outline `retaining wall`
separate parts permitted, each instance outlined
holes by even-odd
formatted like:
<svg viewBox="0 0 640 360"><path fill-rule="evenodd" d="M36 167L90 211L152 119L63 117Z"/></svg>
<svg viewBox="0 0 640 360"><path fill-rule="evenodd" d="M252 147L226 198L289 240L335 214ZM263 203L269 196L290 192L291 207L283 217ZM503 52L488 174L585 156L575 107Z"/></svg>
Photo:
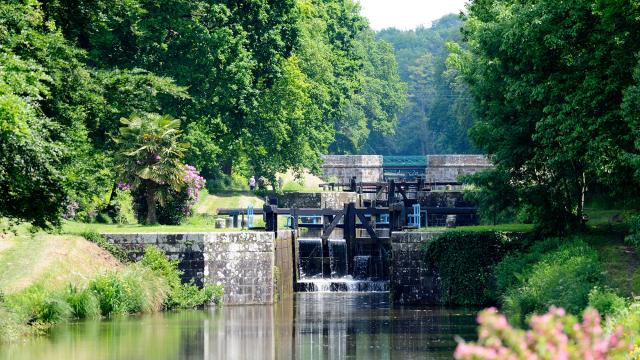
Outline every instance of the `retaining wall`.
<svg viewBox="0 0 640 360"><path fill-rule="evenodd" d="M275 262L274 255L274 234L269 232L234 232L230 233L209 233L205 235L204 248L204 277L206 283L224 285L223 303L228 305L245 304L266 304L273 303L273 270Z"/></svg>
<svg viewBox="0 0 640 360"><path fill-rule="evenodd" d="M193 279L197 285L201 287L204 283L204 245L205 233L192 233L184 234L162 233L133 233L129 234L103 234L110 243L117 245L123 249L127 254L130 261L139 261L142 257L144 253L144 246L153 245L163 250L170 260L177 260L179 269L183 271L182 281L187 282Z"/></svg>
<svg viewBox="0 0 640 360"><path fill-rule="evenodd" d="M221 232L219 233L197 233L179 234L161 233L139 234L104 234L108 241L123 248L128 254L131 260L136 261L141 258L145 246L154 245L164 251L170 259L179 261L179 268L184 272L182 280L186 282L192 279L200 286L207 283L214 284L222 284L224 288L223 304L233 305L238 304L268 304L274 301L274 271L276 247L274 234L270 232Z"/></svg>
<svg viewBox="0 0 640 360"><path fill-rule="evenodd" d="M470 174L492 168L493 166L486 156L482 155L429 155L427 158L427 167L426 182L453 182L457 181L459 176Z"/></svg>
<svg viewBox="0 0 640 360"><path fill-rule="evenodd" d="M383 157L378 155L326 155L322 157L323 161L322 169L325 178L335 177L338 183L349 183L351 178L355 176L357 182L378 182L383 180Z"/></svg>
<svg viewBox="0 0 640 360"><path fill-rule="evenodd" d="M289 298L294 292L294 284L293 275L298 269L293 257L294 249L297 254L296 240L296 233L292 230L279 230L275 239L275 258L274 281L274 294L275 300L280 301Z"/></svg>
<svg viewBox="0 0 640 360"><path fill-rule="evenodd" d="M430 272L426 265L423 250L425 245L434 238L438 236L441 232L398 232L391 235L391 250L390 283L392 302L400 304L437 304L439 296L436 285L437 279L437 275Z"/></svg>
<svg viewBox="0 0 640 360"><path fill-rule="evenodd" d="M361 196L359 194L351 192L314 192L310 193L297 192L291 193L277 194L278 206L282 208L318 208L343 209L344 204L353 202L359 205Z"/></svg>

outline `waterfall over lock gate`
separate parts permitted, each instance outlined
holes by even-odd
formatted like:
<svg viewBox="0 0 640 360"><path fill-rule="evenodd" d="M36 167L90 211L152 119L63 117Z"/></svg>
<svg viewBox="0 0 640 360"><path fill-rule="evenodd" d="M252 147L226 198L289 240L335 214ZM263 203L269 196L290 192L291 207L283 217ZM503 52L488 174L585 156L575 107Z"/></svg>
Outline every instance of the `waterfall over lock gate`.
<svg viewBox="0 0 640 360"><path fill-rule="evenodd" d="M356 247L356 253L351 260L347 255L347 242L343 239L331 239L327 241L329 249L329 259L323 259L322 254L322 238L298 238L299 271L300 277L297 284L297 291L308 292L384 292L389 291L389 283L381 269L383 262L380 258L381 254L377 256L372 255L370 250L365 247ZM323 278L324 266L330 266L330 278ZM352 274L349 273L349 265L352 261Z"/></svg>

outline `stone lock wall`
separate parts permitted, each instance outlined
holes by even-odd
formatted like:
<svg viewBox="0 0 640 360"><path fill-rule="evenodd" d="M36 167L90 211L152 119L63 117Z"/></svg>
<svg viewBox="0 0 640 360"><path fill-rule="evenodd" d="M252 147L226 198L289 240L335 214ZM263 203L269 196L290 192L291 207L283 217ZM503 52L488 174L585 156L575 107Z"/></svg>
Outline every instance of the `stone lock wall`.
<svg viewBox="0 0 640 360"><path fill-rule="evenodd" d="M321 192L313 193L306 193L296 192L294 193L287 193L279 194L275 195L278 201L278 207L283 208L319 208L321 203Z"/></svg>
<svg viewBox="0 0 640 360"><path fill-rule="evenodd" d="M425 245L434 238L440 234L440 232L398 232L391 235L391 251L390 282L391 294L393 302L399 304L436 304L439 297L436 285L437 275L430 272L425 263L423 250Z"/></svg>
<svg viewBox="0 0 640 360"><path fill-rule="evenodd" d="M144 253L144 247L150 245L156 246L164 252L170 260L177 260L179 269L183 271L182 281L187 282L193 279L198 286L204 285L204 258L203 254L205 234L201 233L176 234L170 233L133 233L131 234L104 234L108 241L122 248L127 254L130 261L139 261L142 257Z"/></svg>
<svg viewBox="0 0 640 360"><path fill-rule="evenodd" d="M322 169L325 178L335 177L338 183L349 183L352 177L356 177L357 182L378 182L383 180L383 157L378 155L324 155Z"/></svg>
<svg viewBox="0 0 640 360"><path fill-rule="evenodd" d="M270 232L221 232L219 233L200 233L178 234L161 233L143 234L104 234L108 241L123 248L133 261L139 260L143 253L145 245L154 245L164 251L170 259L179 260L179 268L184 271L183 281L194 279L197 284L222 284L224 288L223 304L233 305L242 304L268 304L274 301L275 235Z"/></svg>
<svg viewBox="0 0 640 360"><path fill-rule="evenodd" d="M493 166L486 156L482 155L429 155L427 158L427 167L426 182L453 182L457 181L459 176L470 174L492 168Z"/></svg>
<svg viewBox="0 0 640 360"><path fill-rule="evenodd" d="M294 292L294 282L293 277L295 271L297 273L298 266L294 262L293 255L294 249L297 253L295 238L296 240L296 232L293 230L279 230L275 239L275 257L274 280L274 295L276 300L279 301L289 298Z"/></svg>
<svg viewBox="0 0 640 360"><path fill-rule="evenodd" d="M449 191L445 192L437 191L421 191L417 193L417 201L423 208L432 207L449 208L476 207L476 203L464 199L464 193L459 191ZM456 217L456 226L466 226L477 225L479 221L477 214L458 214ZM447 214L433 214L427 213L427 220L428 226L446 226L446 220Z"/></svg>
<svg viewBox="0 0 640 360"><path fill-rule="evenodd" d="M298 192L294 193L286 193L276 195L278 202L278 206L281 208L318 208L343 209L344 204L352 202L359 204L361 196L359 194L351 192L325 192L303 193Z"/></svg>
<svg viewBox="0 0 640 360"><path fill-rule="evenodd" d="M206 283L217 284L222 284L224 288L223 303L228 305L247 304L268 304L273 302L274 235L269 232L231 232L227 233L210 233L206 234L204 245L204 275Z"/></svg>

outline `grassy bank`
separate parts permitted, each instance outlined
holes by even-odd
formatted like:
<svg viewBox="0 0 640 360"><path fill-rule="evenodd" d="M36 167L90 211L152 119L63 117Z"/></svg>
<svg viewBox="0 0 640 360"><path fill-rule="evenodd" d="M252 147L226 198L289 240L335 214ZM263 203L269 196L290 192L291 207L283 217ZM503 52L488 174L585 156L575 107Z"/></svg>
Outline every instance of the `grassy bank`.
<svg viewBox="0 0 640 360"><path fill-rule="evenodd" d="M489 225L467 226L462 226L450 228L446 227L425 227L411 231L419 232L438 231L449 231L472 232L531 232L535 227L531 224L498 224L496 225Z"/></svg>
<svg viewBox="0 0 640 360"><path fill-rule="evenodd" d="M221 287L206 287L200 290L193 284L181 284L177 263L169 261L161 251L153 247L147 248L143 261L133 264L122 263L105 250L79 236L40 234L27 234L22 227L17 234L4 234L0 236L0 284L2 291L0 295L0 342L12 341L25 336L44 333L50 327L58 323L82 319L152 312L177 308L189 308L220 299L222 291Z"/></svg>
<svg viewBox="0 0 640 360"><path fill-rule="evenodd" d="M484 305L498 304L516 323L522 323L530 314L544 312L551 305L560 306L577 315L591 302L598 302L605 298L617 296L627 298L640 293L640 258L633 247L624 242L624 229L613 227L591 227L588 231L560 238L537 238L532 234L519 239L493 235L488 231L473 232L466 230L458 232L446 232L427 247L427 261L442 279L444 304L453 305Z"/></svg>

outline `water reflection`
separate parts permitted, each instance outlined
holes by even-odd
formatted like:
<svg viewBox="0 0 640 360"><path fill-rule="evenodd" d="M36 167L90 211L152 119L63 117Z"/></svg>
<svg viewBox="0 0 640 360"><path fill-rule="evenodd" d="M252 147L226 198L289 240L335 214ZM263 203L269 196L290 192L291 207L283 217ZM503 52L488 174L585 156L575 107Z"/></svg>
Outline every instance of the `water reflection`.
<svg viewBox="0 0 640 360"><path fill-rule="evenodd" d="M473 311L455 311L436 308L394 308L389 305L388 294L327 294L303 293L292 299L273 306L232 306L206 311L189 311L104 321L95 321L70 324L54 329L49 337L42 337L26 343L2 347L0 358L7 359L405 359L449 359L455 345L454 336L459 335L465 338L473 338L475 330Z"/></svg>

